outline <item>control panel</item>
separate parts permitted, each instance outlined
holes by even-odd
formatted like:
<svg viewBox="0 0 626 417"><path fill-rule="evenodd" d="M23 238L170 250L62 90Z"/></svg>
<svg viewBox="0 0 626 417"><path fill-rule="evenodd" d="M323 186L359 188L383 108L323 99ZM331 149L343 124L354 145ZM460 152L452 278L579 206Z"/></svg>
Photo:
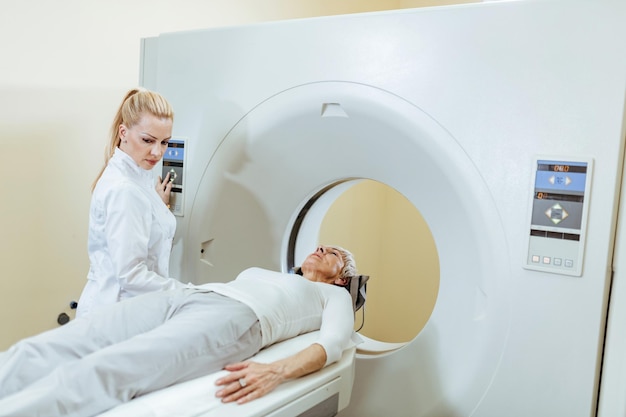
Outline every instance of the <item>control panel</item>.
<svg viewBox="0 0 626 417"><path fill-rule="evenodd" d="M533 199L530 214L530 226L528 232L528 244L524 264L525 268L581 277L582 271L586 223L590 191L592 164L592 159L575 161L537 158L535 162Z"/></svg>
<svg viewBox="0 0 626 417"><path fill-rule="evenodd" d="M172 213L178 216L183 216L184 188L185 166L185 139L173 138L169 142L162 163L162 170L161 177L165 178L168 173L170 174L170 180L172 184L170 199L170 209Z"/></svg>

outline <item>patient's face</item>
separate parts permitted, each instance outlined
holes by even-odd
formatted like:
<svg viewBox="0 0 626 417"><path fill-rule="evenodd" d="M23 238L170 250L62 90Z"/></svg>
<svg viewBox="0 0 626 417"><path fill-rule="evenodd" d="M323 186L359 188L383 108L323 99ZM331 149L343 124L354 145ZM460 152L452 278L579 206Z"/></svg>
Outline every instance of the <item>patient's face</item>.
<svg viewBox="0 0 626 417"><path fill-rule="evenodd" d="M311 281L322 282L333 284L343 285L340 276L342 270L344 266L344 262L341 253L338 249L328 246L320 245L316 250L306 258L301 267L304 276Z"/></svg>

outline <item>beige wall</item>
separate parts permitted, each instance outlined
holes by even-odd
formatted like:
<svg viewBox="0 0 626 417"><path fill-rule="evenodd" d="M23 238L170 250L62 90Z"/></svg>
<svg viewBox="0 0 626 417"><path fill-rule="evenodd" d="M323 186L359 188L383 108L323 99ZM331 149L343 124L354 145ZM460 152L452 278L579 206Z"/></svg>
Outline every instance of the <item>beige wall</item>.
<svg viewBox="0 0 626 417"><path fill-rule="evenodd" d="M87 2L83 0L32 1L2 0L0 23L0 142L1 147L0 166L2 206L0 220L1 238L0 265L2 276L0 283L0 351L22 337L56 326L56 316L63 311L70 313L69 302L78 298L88 269L86 249L87 218L91 183L101 165L109 122L123 93L138 82L140 39L164 32L277 20L449 3L445 1L323 0L164 0L158 1L148 0Z"/></svg>

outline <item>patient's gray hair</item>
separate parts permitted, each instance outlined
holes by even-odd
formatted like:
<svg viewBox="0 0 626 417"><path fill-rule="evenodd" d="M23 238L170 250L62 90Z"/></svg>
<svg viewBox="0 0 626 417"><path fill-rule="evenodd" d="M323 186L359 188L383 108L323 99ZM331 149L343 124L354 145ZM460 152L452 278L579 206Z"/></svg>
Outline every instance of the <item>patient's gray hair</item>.
<svg viewBox="0 0 626 417"><path fill-rule="evenodd" d="M341 277L348 280L358 275L354 258L351 252L341 247L331 245L332 248L338 250L341 254L344 264L344 266L341 272Z"/></svg>

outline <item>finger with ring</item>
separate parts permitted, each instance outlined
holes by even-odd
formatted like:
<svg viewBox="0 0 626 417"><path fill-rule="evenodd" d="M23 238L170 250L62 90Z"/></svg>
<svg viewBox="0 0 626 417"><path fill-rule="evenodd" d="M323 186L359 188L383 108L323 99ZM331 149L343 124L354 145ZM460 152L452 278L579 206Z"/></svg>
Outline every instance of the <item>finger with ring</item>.
<svg viewBox="0 0 626 417"><path fill-rule="evenodd" d="M241 388L244 388L247 384L246 380L244 379L246 378L240 378L238 381L240 385Z"/></svg>

